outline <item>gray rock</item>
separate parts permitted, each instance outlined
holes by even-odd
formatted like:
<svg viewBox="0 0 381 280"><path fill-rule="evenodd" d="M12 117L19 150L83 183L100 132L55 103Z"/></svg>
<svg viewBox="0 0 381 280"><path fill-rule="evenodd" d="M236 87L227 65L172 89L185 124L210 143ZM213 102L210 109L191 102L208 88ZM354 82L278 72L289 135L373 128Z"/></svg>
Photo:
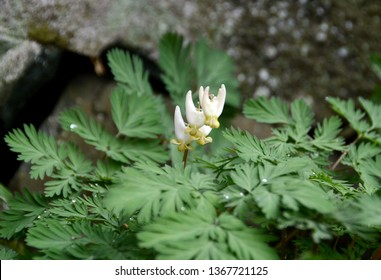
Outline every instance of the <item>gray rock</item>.
<svg viewBox="0 0 381 280"><path fill-rule="evenodd" d="M368 59L370 52L381 52L380 38L381 22L381 2L360 0L273 1L263 0L251 1L209 0L205 1L175 0L34 0L25 1L0 0L0 18L4 23L0 33L11 33L21 37L27 37L42 43L51 44L92 57L97 56L111 44L120 43L139 49L153 58L157 57L157 44L160 37L165 31L178 31L191 41L205 35L213 45L226 50L237 62L237 74L240 78L242 92L250 98L260 88L268 88L271 95L277 95L289 99L313 97L312 104L328 95L346 98L361 95L369 95L377 81L369 66ZM319 114L323 115L328 112L318 104ZM262 78L265 71L267 79Z"/></svg>
<svg viewBox="0 0 381 280"><path fill-rule="evenodd" d="M17 115L21 113L26 104L43 84L53 77L59 60L59 50L49 47L45 47L35 42L27 41L22 41L9 49L0 56L0 123L2 128L6 130L12 126Z"/></svg>

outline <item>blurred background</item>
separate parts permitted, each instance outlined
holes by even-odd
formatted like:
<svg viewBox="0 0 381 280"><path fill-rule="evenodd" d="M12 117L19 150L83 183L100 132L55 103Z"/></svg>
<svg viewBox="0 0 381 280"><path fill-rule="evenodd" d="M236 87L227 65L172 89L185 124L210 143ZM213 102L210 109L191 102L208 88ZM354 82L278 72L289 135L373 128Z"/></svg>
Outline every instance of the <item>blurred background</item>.
<svg viewBox="0 0 381 280"><path fill-rule="evenodd" d="M10 152L2 139L8 131L25 123L32 123L54 136L61 138L68 137L59 128L57 120L59 112L68 107L79 106L94 117L107 123L109 106L108 97L114 85L105 58L106 52L113 47L119 47L140 55L146 62L154 89L158 92L165 93L157 65L157 45L161 35L168 31L181 33L189 41L205 37L211 45L227 52L236 62L236 74L243 97L278 96L287 100L302 98L313 107L319 120L330 112L323 98L327 96L346 98L361 96L370 97L380 81L371 68L370 55L374 53L381 54L381 1L369 0L243 0L239 1L227 0L0 0L0 158L1 162L0 183L18 189L26 186L33 189L33 182L29 182L28 165L19 166L14 153ZM269 128L258 126L253 128L238 116L234 124L253 130L260 136L266 136Z"/></svg>

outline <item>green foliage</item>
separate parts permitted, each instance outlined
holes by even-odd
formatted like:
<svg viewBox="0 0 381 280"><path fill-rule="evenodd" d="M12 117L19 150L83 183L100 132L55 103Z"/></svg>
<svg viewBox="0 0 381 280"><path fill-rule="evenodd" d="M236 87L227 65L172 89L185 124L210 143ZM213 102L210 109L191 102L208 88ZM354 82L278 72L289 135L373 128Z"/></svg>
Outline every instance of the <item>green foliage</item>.
<svg viewBox="0 0 381 280"><path fill-rule="evenodd" d="M147 138L155 138L163 132L163 127L159 117L158 119L159 112L156 105L157 101L153 96L140 96L132 94L127 94L122 88L117 88L111 95L112 116L116 126L120 134L130 137Z"/></svg>
<svg viewBox="0 0 381 280"><path fill-rule="evenodd" d="M150 85L148 81L148 73L144 69L141 59L134 55L130 55L130 54L118 49L114 49L109 51L107 55L109 65L116 81L118 82L118 84L128 92L133 93L139 96L146 95L152 95L152 90Z"/></svg>
<svg viewBox="0 0 381 280"><path fill-rule="evenodd" d="M378 196L370 196L366 194L361 194L363 195L359 195L357 199L353 200L346 201L341 204L339 210L335 212L334 216L341 221L348 231L352 233L360 236L365 239L379 240L381 227L381 210L380 206L381 202L381 198Z"/></svg>
<svg viewBox="0 0 381 280"><path fill-rule="evenodd" d="M4 186L0 183L0 200L4 203L6 204L12 197L12 193Z"/></svg>
<svg viewBox="0 0 381 280"><path fill-rule="evenodd" d="M11 249L3 248L5 247L0 247L0 260L13 260L17 258L17 252Z"/></svg>
<svg viewBox="0 0 381 280"><path fill-rule="evenodd" d="M67 154L65 148L62 146L58 146L54 138L50 137L43 133L38 133L32 125L24 125L24 132L20 129L16 129L5 137L5 142L9 145L11 150L19 154L18 159L27 162L31 162L33 165L30 172L31 178L44 178L44 176L50 176L54 169L60 169L63 164L62 158L65 158Z"/></svg>
<svg viewBox="0 0 381 280"><path fill-rule="evenodd" d="M340 151L344 149L344 139L338 136L340 132L340 128L342 124L341 120L336 116L334 116L328 119L324 119L322 124L318 124L314 132L314 138L312 141L313 146L317 147L318 149L327 151L334 150Z"/></svg>
<svg viewBox="0 0 381 280"><path fill-rule="evenodd" d="M184 44L184 40L182 36L174 33L166 33L161 39L159 43L159 48L160 54L158 63L164 73L162 78L175 104L184 104L184 94L191 88L191 81L188 79L192 71L190 57L190 46Z"/></svg>
<svg viewBox="0 0 381 280"><path fill-rule="evenodd" d="M373 53L370 57L371 67L373 71L381 81L381 57L379 54ZM373 101L378 104L380 104L381 102L381 84L377 84L375 88L372 95L372 101Z"/></svg>
<svg viewBox="0 0 381 280"><path fill-rule="evenodd" d="M228 91L226 103L237 108L240 103L240 97L238 91L238 82L234 75L234 64L231 58L224 52L209 47L203 38L194 44L185 44L182 36L174 33L167 33L161 39L159 43L159 49L160 53L159 60L159 65L164 72L162 78L173 101L173 103L181 107L184 102L186 92L191 89L197 90L201 86L210 86L212 91L216 91L224 83ZM191 77L195 74L195 78Z"/></svg>
<svg viewBox="0 0 381 280"><path fill-rule="evenodd" d="M82 111L75 109L70 109L63 112L60 119L62 127L79 135L89 144L94 146L97 150L101 151L114 160L124 163L128 163L131 161L136 161L139 157L144 160L151 160L159 162L164 162L167 158L164 147L159 145L157 140L152 141L133 139L126 141L113 135L104 129L101 124L92 119L88 119ZM142 119L141 122L145 122Z"/></svg>
<svg viewBox="0 0 381 280"><path fill-rule="evenodd" d="M294 101L289 108L286 102L282 101L278 98L267 99L262 97L257 99L251 99L246 102L244 106L244 113L248 118L253 119L259 122L263 122L273 124L281 124L281 127L274 129L272 137L267 140L278 153L287 154L293 154L299 151L308 151L313 154L329 152L335 150L340 151L344 149L344 140L339 136L341 123L340 119L336 116L323 120L323 124L317 124L316 128L313 132L313 137L310 136L313 125L313 120L314 114L304 101L300 100Z"/></svg>
<svg viewBox="0 0 381 280"><path fill-rule="evenodd" d="M36 219L41 218L41 216L44 212L47 206L46 198L42 195L37 193L31 193L26 189L23 194L23 195L16 193L14 199L9 200L8 205L9 209L1 212L0 218L2 222L0 225L0 236L8 239L17 233L27 228L31 227Z"/></svg>
<svg viewBox="0 0 381 280"><path fill-rule="evenodd" d="M253 135L248 132L244 132L239 129L237 130L233 128L225 131L224 135L226 139L233 143L236 148L236 152L243 160L247 161L251 160L252 161L263 161L261 160L277 161L282 156L277 150L273 149L265 142L260 140Z"/></svg>
<svg viewBox="0 0 381 280"><path fill-rule="evenodd" d="M215 213L211 212L203 213L199 211L188 211L175 215L170 215L164 218L159 219L156 223L146 226L143 232L138 235L142 247L153 248L159 252L159 259L272 259L277 258L276 254L266 243L270 238L262 234L258 230L248 227L241 221L229 214L225 213L217 217Z"/></svg>
<svg viewBox="0 0 381 280"><path fill-rule="evenodd" d="M381 56L379 54L373 53L370 57L371 65L374 72L378 77L380 80L381 78Z"/></svg>
<svg viewBox="0 0 381 280"><path fill-rule="evenodd" d="M381 105L376 105L369 101L359 97L359 101L365 111L355 108L355 104L353 100L342 100L338 98L327 98L327 100L332 106L335 111L346 119L350 123L351 127L355 130L358 135L359 139L364 138L377 143L381 145L381 136L380 132L381 126Z"/></svg>
<svg viewBox="0 0 381 280"><path fill-rule="evenodd" d="M262 97L255 99L251 99L246 102L244 106L243 112L247 118L254 119L259 122L275 124L276 123L282 123L287 124L290 122L287 104L279 98L275 98L267 99Z"/></svg>
<svg viewBox="0 0 381 280"><path fill-rule="evenodd" d="M110 190L106 203L108 207L118 212L125 211L128 217L137 212L137 222L146 223L159 216L165 216L171 213L182 211L186 209L197 207L207 207L209 203L207 193L217 188L209 176L195 172L191 172L190 168L184 169L178 166L173 168L166 166L161 169L156 167L152 167L147 165L141 165L136 168L131 167L122 169L124 170L118 177L115 184L116 187ZM197 201L203 200L202 204Z"/></svg>
<svg viewBox="0 0 381 280"><path fill-rule="evenodd" d="M0 258L69 259L315 259L323 258L346 259L360 259L376 251L380 241L381 223L380 173L381 167L381 106L359 97L358 108L354 101L328 97L328 103L345 121L334 115L316 124L312 111L302 99L289 103L277 98L249 99L244 105L244 113L248 118L274 125L271 136L263 140L237 127L213 132L212 148L189 150L188 162L169 141L173 136L173 122L163 98L154 94L140 58L119 50L108 52L109 65L118 84L110 96L111 116L114 126L106 125L88 116L80 109L70 108L60 114L60 124L64 130L79 137L86 144L97 151L90 159L73 143L55 139L31 125L9 132L5 139L11 150L17 153L20 160L30 163L32 179L43 179L44 193L32 193L27 190L13 195L4 187L0 185L0 197L3 209L0 215L0 237L4 246L0 248ZM162 77L173 102L182 104L188 89L211 85L212 90L224 83L227 88L227 97L230 105L237 106L239 102L232 60L225 54L208 47L205 40L186 44L181 36L167 33L160 41L159 65L163 71ZM341 135L342 126L349 126L358 134L353 142L346 144ZM221 126L228 126L221 118ZM21 250L17 244L26 244Z"/></svg>
<svg viewBox="0 0 381 280"><path fill-rule="evenodd" d="M95 225L85 221L75 221L69 224L60 222L52 219L48 219L44 221L37 223L35 227L30 230L26 240L27 244L41 250L45 254L42 258L51 259L70 259L74 258L83 259L131 259L131 257L136 257L132 251L136 248L130 245L132 237L125 233L118 234L111 229L97 224Z"/></svg>

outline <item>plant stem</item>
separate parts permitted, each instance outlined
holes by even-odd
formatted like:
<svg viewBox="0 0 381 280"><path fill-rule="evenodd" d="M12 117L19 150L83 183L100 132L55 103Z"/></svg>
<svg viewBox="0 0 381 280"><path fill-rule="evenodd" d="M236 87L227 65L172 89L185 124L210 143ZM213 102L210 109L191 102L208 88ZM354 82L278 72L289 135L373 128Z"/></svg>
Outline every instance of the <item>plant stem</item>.
<svg viewBox="0 0 381 280"><path fill-rule="evenodd" d="M299 232L298 229L293 229L290 234L289 232L288 234L287 229L282 229L281 234L281 240L276 246L276 248L279 248L280 252L281 259L286 259L287 257L286 247L293 237Z"/></svg>
<svg viewBox="0 0 381 280"><path fill-rule="evenodd" d="M339 242L339 236L337 236L334 244L333 249L336 250L338 242Z"/></svg>
<svg viewBox="0 0 381 280"><path fill-rule="evenodd" d="M347 148L334 163L331 167L330 169L332 170L332 171L336 169L336 168L342 160L348 153L350 149L350 146L356 144L357 142L361 137L359 134L356 139L351 143L349 144Z"/></svg>
<svg viewBox="0 0 381 280"><path fill-rule="evenodd" d="M186 149L184 152L183 158L184 168L186 167L187 158L188 156L188 151L190 150Z"/></svg>

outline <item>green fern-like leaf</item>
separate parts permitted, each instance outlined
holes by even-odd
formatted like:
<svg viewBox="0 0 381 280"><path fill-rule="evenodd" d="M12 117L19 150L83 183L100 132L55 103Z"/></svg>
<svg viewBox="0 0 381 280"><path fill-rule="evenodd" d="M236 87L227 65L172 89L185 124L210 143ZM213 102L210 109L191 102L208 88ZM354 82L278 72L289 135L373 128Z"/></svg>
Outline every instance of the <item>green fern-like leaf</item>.
<svg viewBox="0 0 381 280"><path fill-rule="evenodd" d="M381 176L380 172L381 168L381 155L377 155L374 159L369 159L365 161L361 161L358 165L356 169L360 175L360 177L364 184L364 187L367 193L371 194L380 189L381 187Z"/></svg>
<svg viewBox="0 0 381 280"><path fill-rule="evenodd" d="M19 232L27 228L31 227L34 221L42 216L44 211L48 206L47 202L43 195L38 193L30 193L26 188L22 194L16 193L13 199L9 199L8 205L9 209L5 210L0 213L0 236L7 239L11 238L14 234Z"/></svg>
<svg viewBox="0 0 381 280"><path fill-rule="evenodd" d="M66 150L64 146L57 146L55 139L46 135L45 133L39 132L31 125L24 125L24 131L16 129L9 133L4 139L13 152L19 153L18 159L27 162L31 162L32 165L30 174L33 179L39 178L43 179L45 175L50 176L55 169L60 169L63 164L62 160L66 157Z"/></svg>
<svg viewBox="0 0 381 280"><path fill-rule="evenodd" d="M182 211L186 209L197 207L199 200L207 200L207 198L202 196L202 192L208 190L212 190L216 187L209 176L193 173L192 176L189 168L183 170L179 167L171 168L166 166L159 174L134 168L125 168L119 177L115 186L111 188L105 202L108 209L113 209L117 212L123 212L127 215L131 215L138 211L137 218L139 222L148 222L159 215L164 216L174 212Z"/></svg>
<svg viewBox="0 0 381 280"><path fill-rule="evenodd" d="M13 199L12 198L12 194L5 186L0 183L0 199L3 203L7 204L9 200Z"/></svg>
<svg viewBox="0 0 381 280"><path fill-rule="evenodd" d="M308 133L311 128L313 121L314 115L309 106L301 99L300 99L291 103L290 109L291 111L292 122L291 129L289 129L289 135L297 144L302 143L305 145L310 142L309 141Z"/></svg>
<svg viewBox="0 0 381 280"><path fill-rule="evenodd" d="M324 171L319 171L321 172L314 172L314 173L310 178L311 180L319 183L320 185L330 189L332 189L339 193L340 193L344 196L348 196L349 197L354 196L357 192L356 188L352 188L351 184L349 182L342 180L335 179Z"/></svg>
<svg viewBox="0 0 381 280"><path fill-rule="evenodd" d="M79 220L69 224L60 222L52 219L47 219L38 223L35 227L29 230L26 240L28 245L39 249L45 254L47 259L130 259L135 255L133 251L137 248L134 246L136 242L130 234L126 233L118 234L110 228L105 227L99 224L93 224L88 221Z"/></svg>
<svg viewBox="0 0 381 280"><path fill-rule="evenodd" d="M356 132L359 134L365 133L369 128L370 126L368 122L363 119L365 115L365 113L360 110L355 108L355 106L354 101L350 99L348 100L342 100L338 98L328 97L326 99L331 105L333 109L334 110L339 114L348 120L348 121Z"/></svg>
<svg viewBox="0 0 381 280"><path fill-rule="evenodd" d="M193 211L187 211L185 212L171 215L145 227L142 232L137 235L140 241L140 246L155 249L159 254L159 258L164 259L272 259L276 259L277 255L266 243L269 239L258 231L247 227L238 219L228 214L223 214L218 217L212 212L204 213Z"/></svg>
<svg viewBox="0 0 381 280"><path fill-rule="evenodd" d="M359 162L367 160L381 153L381 146L372 143L366 142L362 142L358 145L351 145L349 150L348 157L343 159L343 163L354 166L358 165Z"/></svg>
<svg viewBox="0 0 381 280"><path fill-rule="evenodd" d="M271 161L277 161L283 156L276 151L272 149L267 143L257 138L253 135L246 131L245 132L238 129L231 128L230 130L226 130L223 134L225 138L231 142L236 147L236 151L239 157L246 161L254 161L254 162L263 160L263 159Z"/></svg>
<svg viewBox="0 0 381 280"><path fill-rule="evenodd" d="M256 187L260 184L260 180L259 175L256 168L253 164L242 164L238 166L237 166L235 170L231 172L231 174L230 175L234 183L244 190L248 192L251 192Z"/></svg>
<svg viewBox="0 0 381 280"><path fill-rule="evenodd" d="M122 149L116 138L115 138L109 133L97 122L91 118L88 119L84 113L84 112L78 109L69 109L60 114L60 122L63 129L74 132L84 139L87 143L94 146L98 150L104 152L112 158L119 161L126 161L120 152Z"/></svg>
<svg viewBox="0 0 381 280"><path fill-rule="evenodd" d="M287 124L291 122L288 111L288 107L286 103L275 97L269 99L262 97L248 100L244 105L243 113L246 117L250 119L254 119L259 122L268 123L280 123Z"/></svg>
<svg viewBox="0 0 381 280"><path fill-rule="evenodd" d="M192 66L190 58L190 45L184 45L183 37L177 34L172 33L168 33L161 37L159 44L159 49L160 53L159 60L159 65L164 73L162 78L173 100L174 104L179 104L181 107L184 102L186 93L191 87L191 80Z"/></svg>
<svg viewBox="0 0 381 280"><path fill-rule="evenodd" d="M321 213L332 213L335 208L332 201L331 201L326 193L318 186L306 180L302 180L291 178L287 178L278 181L271 186L271 191L284 197L282 199L287 199L288 203L292 199L301 205L307 208L316 210ZM294 208L295 203L292 203L292 207Z"/></svg>
<svg viewBox="0 0 381 280"><path fill-rule="evenodd" d="M376 240L379 236L379 231L381 227L381 218L380 220L381 212L381 199L377 196L364 194L355 199L344 201L340 204L339 209L334 214L335 218L342 222L345 227L347 231L358 235L365 239L372 240Z"/></svg>
<svg viewBox="0 0 381 280"><path fill-rule="evenodd" d="M318 125L314 132L314 139L312 140L312 144L319 149L329 151L335 150L342 151L344 148L344 142L343 138L337 135L341 132L340 127L342 123L338 117L334 116L328 119L324 119L322 124L318 124Z"/></svg>
<svg viewBox="0 0 381 280"><path fill-rule="evenodd" d="M65 166L51 175L52 179L45 183L45 192L46 196L51 197L55 195L63 195L64 197L68 197L68 195L75 191L83 190L84 185L83 183L83 179L88 178L90 173L92 170L92 166L91 162L85 159L83 154L73 145L68 145L68 156L65 162Z"/></svg>
<svg viewBox="0 0 381 280"><path fill-rule="evenodd" d="M381 78L381 56L378 54L374 53L370 56L371 64L372 68L374 72L378 77L380 80Z"/></svg>
<svg viewBox="0 0 381 280"><path fill-rule="evenodd" d="M130 161L135 161L133 162L142 161L153 161L161 163L167 162L168 158L168 153L165 148L161 145L160 140L143 140L131 139L122 143L121 147L122 149L121 154Z"/></svg>
<svg viewBox="0 0 381 280"><path fill-rule="evenodd" d="M267 219L274 219L278 218L280 213L281 197L280 195L272 192L267 188L264 186L258 186L253 193L253 197L255 201L259 207L265 215ZM292 203L293 201L292 207L296 208L297 211L298 207L298 203L296 203L293 199ZM290 204L286 202L286 206L290 206ZM289 198L288 196L286 199Z"/></svg>
<svg viewBox="0 0 381 280"><path fill-rule="evenodd" d="M157 107L157 100L152 96L140 96L133 94L127 94L127 92L121 88L116 88L111 96L112 116L115 123L118 129L119 133L130 137L149 138L155 138L159 134L163 132L163 128Z"/></svg>
<svg viewBox="0 0 381 280"><path fill-rule="evenodd" d="M146 95L152 95L152 90L150 85L148 81L148 73L144 70L142 61L137 56L131 55L127 52L117 49L113 49L108 52L107 56L110 67L116 81L129 93L134 93L139 96Z"/></svg>
<svg viewBox="0 0 381 280"><path fill-rule="evenodd" d="M308 172L312 174L311 170L317 168L309 158L290 158L277 164L266 162L255 164L239 164L234 171L230 172L231 180L235 184L226 188L222 197L226 206L233 209L233 213L241 217L247 217L250 206L256 204L261 210L267 219L279 219L282 207L287 208L297 212L302 206L311 209L324 213L334 210L332 202L328 200L327 194L318 186L308 181L305 177Z"/></svg>
<svg viewBox="0 0 381 280"><path fill-rule="evenodd" d="M0 247L0 260L12 260L17 259L18 255L19 254L15 251L14 250L2 247Z"/></svg>
<svg viewBox="0 0 381 280"><path fill-rule="evenodd" d="M359 138L364 138L381 145L381 135L380 131L381 127L380 123L381 119L381 112L380 114L381 107L380 105L376 105L369 101L363 98L359 98L359 101L363 108L364 108L365 112L361 110L355 108L354 100L343 100L336 98L329 97L327 100L332 106L334 110L348 120L352 127L357 133Z"/></svg>
<svg viewBox="0 0 381 280"><path fill-rule="evenodd" d="M92 119L88 119L83 112L77 109L71 109L63 112L61 115L60 120L62 127L75 133L82 137L88 144L93 145L96 149L105 153L114 160L125 163L128 163L132 161L147 160L151 160L159 162L165 162L168 157L164 147L159 144L159 140L153 140L149 141L145 140L131 139L123 140L112 135L99 124Z"/></svg>
<svg viewBox="0 0 381 280"><path fill-rule="evenodd" d="M80 218L85 219L89 217L89 214L88 209L85 204L80 203L79 204L77 200L73 198L73 199L70 200L66 199L60 199L56 200L51 203L52 208L49 210L50 214L53 214L59 217L68 218Z"/></svg>
<svg viewBox="0 0 381 280"><path fill-rule="evenodd" d="M370 120L371 124L370 129L381 129L381 105L377 105L368 100L367 100L363 98L359 98L359 101L362 106L366 112Z"/></svg>

